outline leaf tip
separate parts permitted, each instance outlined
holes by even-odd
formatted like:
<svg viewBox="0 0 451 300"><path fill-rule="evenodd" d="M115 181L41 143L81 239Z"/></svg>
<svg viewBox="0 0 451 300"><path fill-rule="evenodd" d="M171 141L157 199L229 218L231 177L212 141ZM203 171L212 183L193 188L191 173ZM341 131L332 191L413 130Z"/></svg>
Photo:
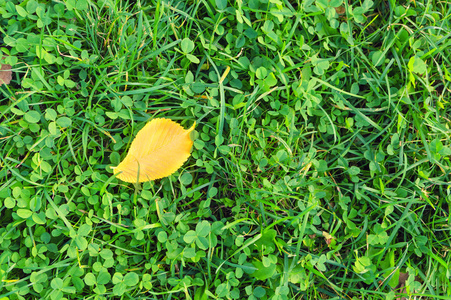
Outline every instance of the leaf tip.
<svg viewBox="0 0 451 300"><path fill-rule="evenodd" d="M190 133L193 129L194 131L194 129L196 125L196 121L195 120L193 124L188 130Z"/></svg>

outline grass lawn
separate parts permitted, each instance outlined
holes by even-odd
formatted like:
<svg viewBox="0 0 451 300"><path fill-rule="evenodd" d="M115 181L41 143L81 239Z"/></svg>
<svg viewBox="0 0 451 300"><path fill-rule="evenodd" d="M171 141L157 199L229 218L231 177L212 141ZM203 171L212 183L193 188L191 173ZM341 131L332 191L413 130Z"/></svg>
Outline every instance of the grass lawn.
<svg viewBox="0 0 451 300"><path fill-rule="evenodd" d="M0 85L0 300L33 299L190 299L194 300L223 299L273 300L294 299L451 299L451 162L451 5L450 1L342 0L134 0L0 0L0 64L12 66L12 82ZM169 118L188 130L196 122L191 157L169 177L139 184L123 182L113 174L113 169L124 159L137 132L154 118ZM4 65L0 80L10 74Z"/></svg>

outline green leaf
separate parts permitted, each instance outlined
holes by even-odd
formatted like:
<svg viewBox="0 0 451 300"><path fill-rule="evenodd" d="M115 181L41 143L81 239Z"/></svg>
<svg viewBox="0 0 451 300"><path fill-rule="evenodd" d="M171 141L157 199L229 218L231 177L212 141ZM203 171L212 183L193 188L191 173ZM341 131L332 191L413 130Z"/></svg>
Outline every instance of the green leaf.
<svg viewBox="0 0 451 300"><path fill-rule="evenodd" d="M82 236L87 236L91 230L92 228L92 226L88 224L82 224L78 230L78 234Z"/></svg>
<svg viewBox="0 0 451 300"><path fill-rule="evenodd" d="M191 54L186 54L186 56L192 63L199 64L200 62L200 60L195 56Z"/></svg>
<svg viewBox="0 0 451 300"><path fill-rule="evenodd" d="M50 298L53 300L59 300L63 299L63 294L61 290L55 290L57 291L53 291L50 295Z"/></svg>
<svg viewBox="0 0 451 300"><path fill-rule="evenodd" d="M441 154L443 156L450 156L451 154L451 149L448 147L444 147L440 150L439 154Z"/></svg>
<svg viewBox="0 0 451 300"><path fill-rule="evenodd" d="M266 294L266 289L260 286L258 286L254 289L253 294L254 296L258 298L261 298L265 296Z"/></svg>
<svg viewBox="0 0 451 300"><path fill-rule="evenodd" d="M259 67L256 71L256 75L258 79L262 79L266 78L267 74L268 74L267 69L263 67Z"/></svg>
<svg viewBox="0 0 451 300"><path fill-rule="evenodd" d="M316 266L318 269L319 270L323 272L326 271L326 267L325 264L324 264L327 258L326 257L323 253L318 259L316 262Z"/></svg>
<svg viewBox="0 0 451 300"><path fill-rule="evenodd" d="M56 136L57 135L58 135L60 131L59 130L57 127L56 122L50 122L48 127L50 135Z"/></svg>
<svg viewBox="0 0 451 300"><path fill-rule="evenodd" d="M32 216L32 214L33 214L31 210L27 209L18 209L16 213L17 213L18 216L24 219L26 219Z"/></svg>
<svg viewBox="0 0 451 300"><path fill-rule="evenodd" d="M218 10L225 10L223 9L227 8L227 0L215 0L215 3Z"/></svg>
<svg viewBox="0 0 451 300"><path fill-rule="evenodd" d="M258 261L254 261L252 264L257 268L257 270L251 274L250 275L250 276L255 278L258 280L265 280L272 277L275 272L276 269L276 265L275 264L271 264L267 267L264 266L262 262Z"/></svg>
<svg viewBox="0 0 451 300"><path fill-rule="evenodd" d="M66 293L70 293L73 294L77 292L75 291L77 291L75 287L69 286L65 286L67 287L63 287L62 290L61 288L62 292Z"/></svg>
<svg viewBox="0 0 451 300"><path fill-rule="evenodd" d="M121 283L116 284L113 289L113 293L118 296L120 296L124 294L126 290L127 286L124 282L119 282Z"/></svg>
<svg viewBox="0 0 451 300"><path fill-rule="evenodd" d="M206 237L198 237L196 240L196 244L199 248L203 250L207 250L209 247L209 243Z"/></svg>
<svg viewBox="0 0 451 300"><path fill-rule="evenodd" d="M412 57L411 57L408 63L409 70L412 72L420 74L424 74L426 72L427 66L425 62L419 57L414 56Z"/></svg>
<svg viewBox="0 0 451 300"><path fill-rule="evenodd" d="M33 14L35 13L38 6L38 2L34 0L29 0L27 3L26 8L29 14Z"/></svg>
<svg viewBox="0 0 451 300"><path fill-rule="evenodd" d="M215 197L217 195L218 191L219 190L215 187L211 187L208 192L208 197L211 198Z"/></svg>
<svg viewBox="0 0 451 300"><path fill-rule="evenodd" d="M21 110L14 107L11 107L11 112L12 112L16 115L21 116L25 114L26 113Z"/></svg>
<svg viewBox="0 0 451 300"><path fill-rule="evenodd" d="M57 116L57 112L53 109L52 108L48 108L46 109L45 118L48 120L55 121Z"/></svg>
<svg viewBox="0 0 451 300"><path fill-rule="evenodd" d="M443 149L443 145L441 141L439 139L435 139L431 141L430 146L430 150L434 153L438 153Z"/></svg>
<svg viewBox="0 0 451 300"><path fill-rule="evenodd" d="M318 171L319 172L324 172L328 170L328 166L326 161L322 160L320 160L315 162L314 163L314 164L316 168Z"/></svg>
<svg viewBox="0 0 451 300"><path fill-rule="evenodd" d="M289 281L294 284L297 284L301 282L307 278L305 268L301 265L299 264L292 269L289 274Z"/></svg>
<svg viewBox="0 0 451 300"><path fill-rule="evenodd" d="M30 281L33 283L46 282L48 277L46 273L32 272L30 277Z"/></svg>
<svg viewBox="0 0 451 300"><path fill-rule="evenodd" d="M92 285L96 284L96 278L94 274L90 272L85 275L84 280L85 284L89 286L94 286Z"/></svg>
<svg viewBox="0 0 451 300"><path fill-rule="evenodd" d="M193 51L194 47L195 46L193 41L192 41L188 38L184 38L181 42L181 49L185 54L189 53Z"/></svg>
<svg viewBox="0 0 451 300"><path fill-rule="evenodd" d="M352 176L358 175L360 172L360 168L356 166L352 166L348 169L348 173ZM327 166L326 167L327 169Z"/></svg>
<svg viewBox="0 0 451 300"><path fill-rule="evenodd" d="M118 118L118 113L116 112L105 112L106 116L107 116L111 119L113 119L113 120Z"/></svg>
<svg viewBox="0 0 451 300"><path fill-rule="evenodd" d="M185 172L185 174L184 172L180 178L180 182L181 184L187 186L185 185L189 185L192 182L193 178L193 177L190 172Z"/></svg>
<svg viewBox="0 0 451 300"><path fill-rule="evenodd" d="M190 230L184 235L183 240L188 244L192 243L196 238L197 236L195 231L191 230Z"/></svg>
<svg viewBox="0 0 451 300"><path fill-rule="evenodd" d="M379 66L384 62L385 58L385 56L383 52L381 51L374 51L372 55L372 62L374 65L375 66Z"/></svg>
<svg viewBox="0 0 451 300"><path fill-rule="evenodd" d="M109 272L107 271L100 271L97 277L97 284L106 284L110 282L111 278L111 276Z"/></svg>
<svg viewBox="0 0 451 300"><path fill-rule="evenodd" d="M216 289L216 292L217 296L222 298L226 297L229 293L228 285L225 283L220 283Z"/></svg>
<svg viewBox="0 0 451 300"><path fill-rule="evenodd" d="M30 123L38 123L40 120L40 116L41 116L39 112L35 111L28 111L24 116L25 120Z"/></svg>
<svg viewBox="0 0 451 300"><path fill-rule="evenodd" d="M204 288L197 288L197 289L194 296L194 300L208 300L208 296L207 293L206 293Z"/></svg>
<svg viewBox="0 0 451 300"><path fill-rule="evenodd" d="M204 220L196 225L196 234L199 236L205 237L210 233L211 227L210 223L209 222Z"/></svg>
<svg viewBox="0 0 451 300"><path fill-rule="evenodd" d="M22 17L26 17L28 14L26 10L22 7L18 5L14 6L16 7L16 10L18 14Z"/></svg>
<svg viewBox="0 0 451 300"><path fill-rule="evenodd" d="M57 78L57 83L62 86L64 86L65 80L62 76L58 75Z"/></svg>
<svg viewBox="0 0 451 300"><path fill-rule="evenodd" d="M134 272L130 272L125 275L123 280L126 285L131 287L137 285L139 281L139 276Z"/></svg>
<svg viewBox="0 0 451 300"><path fill-rule="evenodd" d="M120 98L120 101L123 105L124 103L124 106L128 107L132 107L133 105L133 99L131 97L127 96L122 96L124 97Z"/></svg>
<svg viewBox="0 0 451 300"><path fill-rule="evenodd" d="M48 162L44 161L41 161L40 166L41 170L45 173L50 173L52 171L52 167L51 166Z"/></svg>
<svg viewBox="0 0 451 300"><path fill-rule="evenodd" d="M88 6L88 4L87 0L77 0L76 3L75 8L78 10L87 10Z"/></svg>
<svg viewBox="0 0 451 300"><path fill-rule="evenodd" d="M158 241L161 243L165 243L167 240L167 233L164 231L160 231L157 236Z"/></svg>
<svg viewBox="0 0 451 300"><path fill-rule="evenodd" d="M191 90L195 93L200 94L204 92L206 88L205 84L201 82L194 82L191 86Z"/></svg>
<svg viewBox="0 0 451 300"><path fill-rule="evenodd" d="M195 248L188 247L186 248L185 248L183 252L183 256L186 258L193 258L197 255L196 254Z"/></svg>
<svg viewBox="0 0 451 300"><path fill-rule="evenodd" d="M325 72L329 67L329 61L322 59L318 59L318 60L314 68L314 72L318 75L323 75Z"/></svg>
<svg viewBox="0 0 451 300"><path fill-rule="evenodd" d="M385 216L387 216L391 214L394 210L394 205L388 205L385 210Z"/></svg>
<svg viewBox="0 0 451 300"><path fill-rule="evenodd" d="M264 80L265 84L266 84L271 87L276 85L277 84L277 80L273 72L271 72Z"/></svg>
<svg viewBox="0 0 451 300"><path fill-rule="evenodd" d="M110 160L111 164L116 165L118 165L120 162L120 154L117 152L112 152L110 155Z"/></svg>
<svg viewBox="0 0 451 300"><path fill-rule="evenodd" d="M51 283L51 287L56 290L58 289L62 289L63 287L63 280L60 278L56 278L52 279Z"/></svg>
<svg viewBox="0 0 451 300"><path fill-rule="evenodd" d="M13 188L12 193L12 194L14 198L18 198L21 197L22 193L21 190L22 192L22 188L19 186L17 186Z"/></svg>
<svg viewBox="0 0 451 300"><path fill-rule="evenodd" d="M262 262L265 267L269 267L271 263L273 263L271 259L269 257L265 256L262 257Z"/></svg>
<svg viewBox="0 0 451 300"><path fill-rule="evenodd" d="M330 0L329 2L329 6L337 8L335 7L337 7L341 6L343 2L343 0Z"/></svg>
<svg viewBox="0 0 451 300"><path fill-rule="evenodd" d="M261 237L254 244L254 246L260 251L265 250L268 252L266 253L271 253L274 251L275 247L274 240L277 234L277 233L274 229L271 229L264 231Z"/></svg>
<svg viewBox="0 0 451 300"><path fill-rule="evenodd" d="M85 250L87 248L88 244L87 240L84 237L80 236L76 236L74 240L79 250Z"/></svg>
<svg viewBox="0 0 451 300"><path fill-rule="evenodd" d="M64 82L65 86L69 87L67 88L72 88L76 86L76 83L73 81L69 79L65 79Z"/></svg>
<svg viewBox="0 0 451 300"><path fill-rule="evenodd" d="M111 259L113 256L113 252L109 249L102 249L99 254L100 254L100 256L104 259ZM119 272L118 274L120 274Z"/></svg>
<svg viewBox="0 0 451 300"><path fill-rule="evenodd" d="M56 122L59 126L63 128L71 126L72 122L70 118L66 117L61 117L57 119Z"/></svg>
<svg viewBox="0 0 451 300"><path fill-rule="evenodd" d="M45 214L43 213L33 213L32 218L34 222L38 224L43 225L46 223ZM42 235L41 238L42 240Z"/></svg>
<svg viewBox="0 0 451 300"><path fill-rule="evenodd" d="M6 208L11 209L15 207L16 205L16 200L10 197L7 197L4 201L4 205Z"/></svg>
<svg viewBox="0 0 451 300"><path fill-rule="evenodd" d="M274 28L274 22L273 22L270 20L266 20L262 27L261 28L262 31L267 34L267 33L271 32Z"/></svg>
<svg viewBox="0 0 451 300"><path fill-rule="evenodd" d="M374 4L374 2L370 0L365 0L362 5L362 8L366 11L368 11Z"/></svg>
<svg viewBox="0 0 451 300"><path fill-rule="evenodd" d="M113 276L112 280L113 284L116 284L114 285L121 283L123 280L123 275L121 273L117 272L115 272L115 274Z"/></svg>

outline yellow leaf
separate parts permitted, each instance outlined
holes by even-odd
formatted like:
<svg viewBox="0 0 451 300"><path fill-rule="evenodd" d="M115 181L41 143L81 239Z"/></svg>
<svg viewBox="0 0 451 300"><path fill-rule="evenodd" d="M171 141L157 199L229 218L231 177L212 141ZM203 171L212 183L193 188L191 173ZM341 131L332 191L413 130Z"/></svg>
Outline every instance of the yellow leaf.
<svg viewBox="0 0 451 300"><path fill-rule="evenodd" d="M190 136L190 132L194 129L195 123L190 129L186 130L177 123L168 119L158 118L152 120L140 130L131 145L128 153L124 159L114 170L114 174L121 173L116 176L123 181L132 183L149 181L165 177L170 175L180 168L189 157L193 142Z"/></svg>

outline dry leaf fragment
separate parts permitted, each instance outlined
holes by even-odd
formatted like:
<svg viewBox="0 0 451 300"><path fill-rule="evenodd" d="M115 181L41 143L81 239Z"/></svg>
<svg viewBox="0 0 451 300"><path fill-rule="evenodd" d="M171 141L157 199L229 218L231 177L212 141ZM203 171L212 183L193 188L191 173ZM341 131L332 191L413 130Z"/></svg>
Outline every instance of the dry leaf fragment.
<svg viewBox="0 0 451 300"><path fill-rule="evenodd" d="M0 75L0 85L5 84L9 84L12 79L12 76L11 65L7 64L1 64Z"/></svg>
<svg viewBox="0 0 451 300"><path fill-rule="evenodd" d="M402 294L407 294L406 282L408 281L410 275L407 273L400 272L398 282L399 282L395 289L398 292ZM418 277L416 275L414 281L421 283L421 279ZM406 300L409 298L405 297L399 297L395 299L398 300Z"/></svg>
<svg viewBox="0 0 451 300"><path fill-rule="evenodd" d="M343 6L338 6L340 7L335 7L336 13L339 15L341 15L345 13L346 11L345 7Z"/></svg>
<svg viewBox="0 0 451 300"><path fill-rule="evenodd" d="M400 272L399 277L399 282L395 289L399 291L401 293L406 294L407 292L406 288L405 287L405 283L409 276L409 274L407 273ZM396 300L406 300L406 298L404 297L398 297L400 298L396 298Z"/></svg>
<svg viewBox="0 0 451 300"><path fill-rule="evenodd" d="M129 151L124 159L114 170L114 174L118 174L116 177L124 181L133 183L149 181L169 176L182 166L185 161L189 158L191 149L194 141L190 138L190 132L194 129L195 123L190 129L186 130L177 123L168 119L158 118L152 120L141 129L136 136L131 145Z"/></svg>

